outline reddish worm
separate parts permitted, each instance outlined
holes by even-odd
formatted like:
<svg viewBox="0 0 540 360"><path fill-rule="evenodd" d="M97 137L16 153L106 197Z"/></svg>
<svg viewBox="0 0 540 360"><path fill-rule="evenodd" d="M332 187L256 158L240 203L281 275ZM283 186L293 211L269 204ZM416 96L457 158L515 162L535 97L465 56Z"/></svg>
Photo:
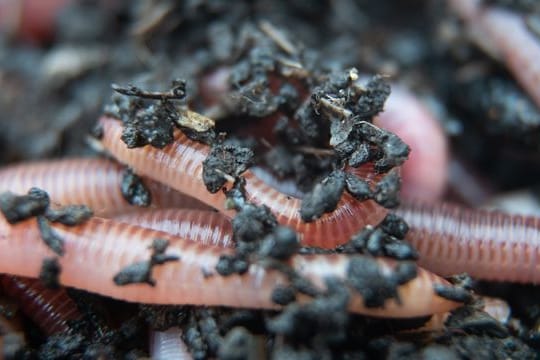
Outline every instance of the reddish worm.
<svg viewBox="0 0 540 360"><path fill-rule="evenodd" d="M466 272L475 278L487 280L520 282L525 283L540 283L540 218L517 215L512 215L491 211L466 209L459 206L444 203L435 205L425 204L406 204L397 209L396 213L404 218L411 227L406 238L420 253L419 264L430 271L443 276ZM195 211L190 215L191 210L172 210L149 211L121 217L124 221L146 227L176 233L182 228L194 230L190 234L200 241L227 246L230 242L230 226L225 218L218 213L199 211ZM221 242L214 240L219 236L226 240ZM179 225L171 221L176 217ZM222 228L224 222L227 227Z"/></svg>
<svg viewBox="0 0 540 360"><path fill-rule="evenodd" d="M468 210L447 205L426 206L420 207L404 207L397 211L412 225L408 239L419 250L421 257L420 263L430 270L445 275L466 272L475 277L494 280L538 283L540 275L536 265L539 233L538 221L533 218L526 220L521 216L503 215L499 213ZM162 150L147 147L130 150L120 141L121 126L118 121L105 118L100 121L104 128L103 144L112 154L144 174L154 174L157 180L166 182L170 186L194 194L202 200L218 208L223 201L223 194L210 195L201 185L202 162L207 151L204 145L194 143L179 134L175 143ZM363 216L368 210L364 207L376 206L376 215L387 213L378 206L368 202L355 205L346 198L332 215L302 227L304 244L329 248L344 242L366 224L378 224L373 215L367 218ZM298 199L290 200L289 205L278 207L288 197L269 187L260 180L248 174L248 183L256 183L250 189L251 199L266 204L280 215L280 222L287 225L303 224L298 214ZM269 196L276 196L279 200L272 200Z"/></svg>
<svg viewBox="0 0 540 360"><path fill-rule="evenodd" d="M410 225L411 229L407 239L420 251L420 264L429 270L442 275L448 275L465 272L478 279L539 283L540 273L537 267L540 232L538 219L516 215L512 216L500 213L465 209L460 207L442 204L438 205L404 205L397 211ZM230 224L217 213L210 213L208 219L203 221L200 217L201 213L189 213L185 211L175 214L176 210L156 210L153 216L142 214L126 215L123 221L128 221L128 217L141 225L198 239L204 243L219 244L230 244ZM68 177L64 177L58 162L54 162L49 169L66 182L63 186L57 188L57 194L62 198L68 194L79 194L83 192L66 191L73 188L67 183ZM4 178L16 179L23 183L28 182L24 189L36 183L25 177L13 177L6 171ZM102 188L105 193L114 193L118 187L118 181L114 181ZM101 198L94 196L83 200L92 206ZM172 221L177 215L184 219L176 224ZM86 169L83 162L73 162L82 169ZM346 238L345 234L340 234L338 229L336 238ZM12 188L11 182L5 184L6 188ZM80 175L72 177L77 180ZM96 177L97 181L104 177ZM85 187L93 187L88 183Z"/></svg>
<svg viewBox="0 0 540 360"><path fill-rule="evenodd" d="M216 305L250 308L276 308L271 299L271 294L276 285L289 283L282 273L253 264L244 275L219 276L214 271L220 256L230 250L204 245L165 233L100 218L93 218L83 224L75 227L53 224L53 229L65 242L65 255L59 259L62 270L59 281L64 285L82 289L114 298L141 303ZM459 305L438 296L433 291L434 284L449 285L446 281L422 269L418 269L418 276L398 288L401 304L392 299L386 301L384 308L365 308L360 294L352 291L349 306L351 311L376 316L401 317L413 317L451 310ZM42 259L53 254L41 240L36 220L32 219L11 226L3 218L0 227L0 272L29 277L38 277ZM144 284L134 284L126 286L116 286L112 280L119 271L137 262L149 260L150 254L149 246L155 238L167 239L171 242L166 254L179 256L181 260L154 267L153 276L158 284L154 287ZM291 266L317 286L323 289L324 279L329 276L344 279L352 257L337 254L329 255L295 256L290 261ZM396 262L379 258L378 263L382 273L391 274ZM300 295L299 300L307 300Z"/></svg>
<svg viewBox="0 0 540 360"><path fill-rule="evenodd" d="M39 280L23 278L10 275L2 275L0 278L0 283L4 292L12 298L17 299L22 311L48 335L52 335L56 333L64 333L70 331L70 321L80 320L81 316L74 301L70 298L65 289L47 289Z"/></svg>
<svg viewBox="0 0 540 360"><path fill-rule="evenodd" d="M128 164L139 174L148 176L179 191L192 195L201 201L221 211L231 218L235 214L231 211L223 211L225 196L223 192L212 194L207 191L202 180L203 163L209 152L208 146L189 139L179 131L175 131L175 141L162 149L147 146L130 150L121 140L122 126L118 120L104 117L99 120L103 130L102 144L118 161ZM297 232L305 245L331 248L346 241L351 236L366 225L379 223L387 213L386 209L371 200L360 202L349 195L345 194L334 212L323 215L320 219L307 223L302 220L299 212L301 200L286 195L269 186L248 170L242 175L246 180L246 194L249 201L268 206L282 225L289 226Z"/></svg>

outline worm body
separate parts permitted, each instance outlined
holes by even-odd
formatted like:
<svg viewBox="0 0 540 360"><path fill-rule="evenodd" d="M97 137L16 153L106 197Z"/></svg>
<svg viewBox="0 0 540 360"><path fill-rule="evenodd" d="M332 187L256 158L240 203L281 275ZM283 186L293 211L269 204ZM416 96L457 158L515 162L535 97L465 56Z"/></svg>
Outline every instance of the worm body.
<svg viewBox="0 0 540 360"><path fill-rule="evenodd" d="M411 152L407 161L401 166L402 186L402 196L406 199L427 201L434 202L441 197L445 189L447 178L448 156L448 147L447 140L441 125L425 105L411 93L399 85L393 85L391 95L386 102L384 111L374 119L374 124L392 132L396 134L411 147Z"/></svg>
<svg viewBox="0 0 540 360"><path fill-rule="evenodd" d="M503 299L482 296L481 299L480 309L502 324L506 325L510 318L511 311L509 305ZM423 332L442 331L446 329L446 323L452 312L447 312L443 313L434 314L425 324L418 328L407 330L404 332Z"/></svg>
<svg viewBox="0 0 540 360"><path fill-rule="evenodd" d="M420 264L431 271L444 276L465 272L475 278L487 280L520 282L538 284L540 280L540 218L530 217L478 210L471 210L450 204L432 205L403 205L396 212L408 222L410 229L406 239L420 252Z"/></svg>
<svg viewBox="0 0 540 360"><path fill-rule="evenodd" d="M70 298L65 289L48 289L43 286L39 280L23 278L9 275L1 275L0 282L3 289L8 295L17 300L23 312L30 318L48 335L67 332L70 330L70 321L80 319L81 316L75 302Z"/></svg>
<svg viewBox="0 0 540 360"><path fill-rule="evenodd" d="M103 117L100 121L104 131L102 142L105 147L116 159L130 166L141 175L148 176L177 190L190 195L232 217L232 211L223 211L225 196L222 192L212 194L207 191L202 180L203 163L209 151L208 146L190 140L179 131L175 131L175 141L161 150L148 146L129 150L121 140L122 126L119 121ZM345 242L354 234L366 225L379 223L388 211L371 200L360 202L348 194L344 194L336 210L331 213L323 215L320 219L307 223L302 220L299 212L301 200L283 194L269 186L248 170L243 175L246 180L246 195L251 202L269 207L282 225L289 226L299 233L305 245L330 248Z"/></svg>
<svg viewBox="0 0 540 360"><path fill-rule="evenodd" d="M540 108L540 88L538 84L540 80L540 41L529 31L523 18L509 11L494 7L482 7L477 0L450 0L449 4L467 23L472 30L480 33L482 37L478 37L477 43L481 46L488 45L507 66L510 71L536 104Z"/></svg>
<svg viewBox="0 0 540 360"><path fill-rule="evenodd" d="M171 236L165 233L100 218L92 218L83 224L75 227L52 224L53 229L64 241L65 254L59 260L62 270L59 281L65 285L127 301L161 304L182 304L215 305L250 308L277 308L271 300L271 295L276 285L287 285L288 281L282 273L254 264L242 275L219 276L214 270L221 254L228 253L227 249L207 246ZM449 285L444 280L422 269L418 269L417 277L396 288L402 303L392 299L386 300L384 308L365 308L361 294L351 290L350 311L377 316L404 317L418 316L451 310L459 304L437 296L433 289L434 284ZM38 275L43 258L52 255L52 251L41 241L36 220L30 219L15 225L9 225L3 219L0 225L0 272L21 276L34 277ZM350 262L357 257L336 254L328 255L294 256L290 261L291 267L311 281L315 286L324 288L324 279L331 277L345 279ZM166 251L167 255L177 256L181 259L154 267L152 275L157 284L153 287L146 284L134 284L118 287L113 281L114 276L127 266L149 260L151 253L149 247L156 238L169 240L170 244ZM377 261L380 273L391 274L397 263L381 259Z"/></svg>
<svg viewBox="0 0 540 360"><path fill-rule="evenodd" d="M155 209L120 215L115 218L120 221L150 229L166 232L172 235L198 242L205 245L213 245L223 247L233 247L232 230L230 220L219 213L212 211L180 209Z"/></svg>
<svg viewBox="0 0 540 360"><path fill-rule="evenodd" d="M123 197L121 190L122 175L124 170L122 166L108 160L93 158L72 158L66 159L11 165L0 169L0 192L9 191L19 194L24 194L32 187L38 187L48 192L53 203L60 205L86 204L99 216L106 216L117 213L135 210L139 208L132 205ZM166 206L201 207L200 202L162 185L148 179L144 179L144 183L150 192L153 207Z"/></svg>
<svg viewBox="0 0 540 360"><path fill-rule="evenodd" d="M152 331L150 338L150 348L151 358L157 360L166 360L170 359L183 360L189 360L193 359L186 345L182 339L182 330L176 326L164 331Z"/></svg>

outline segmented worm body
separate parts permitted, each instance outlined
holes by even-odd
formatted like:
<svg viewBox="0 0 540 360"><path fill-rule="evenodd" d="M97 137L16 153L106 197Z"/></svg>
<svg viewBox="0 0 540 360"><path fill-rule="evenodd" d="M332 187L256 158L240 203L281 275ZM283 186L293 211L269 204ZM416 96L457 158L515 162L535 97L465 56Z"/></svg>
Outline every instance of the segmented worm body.
<svg viewBox="0 0 540 360"><path fill-rule="evenodd" d="M472 210L449 204L431 205L403 205L396 212L406 220L410 227L406 238L420 253L419 263L427 269L443 276L466 272L473 277L486 280L521 282L538 284L540 280L540 218L477 210Z"/></svg>
<svg viewBox="0 0 540 360"><path fill-rule="evenodd" d="M82 318L74 301L70 298L65 289L47 289L39 280L23 278L9 275L2 275L0 278L0 283L5 293L14 299L18 300L21 310L48 335L67 332L70 330L70 322Z"/></svg>
<svg viewBox="0 0 540 360"><path fill-rule="evenodd" d="M53 229L64 241L65 253L59 260L62 270L59 280L62 284L123 300L143 303L215 305L250 308L277 308L271 300L271 294L276 285L287 285L288 281L282 273L256 264L251 265L246 273L240 275L220 276L215 273L216 264L223 253L228 253L227 249L208 246L172 236L166 233L100 218L92 218L83 224L75 227L53 224ZM404 317L418 316L451 310L459 304L440 297L433 292L434 284L449 285L446 281L422 269L418 269L417 277L396 288L402 304L393 299L386 300L384 308L365 308L361 294L351 290L350 311L377 316ZM2 219L0 226L0 272L29 277L37 277L43 258L52 255L52 251L41 241L36 220L30 219L15 225L10 225ZM290 266L318 287L324 288L324 279L331 277L345 279L351 262L358 257L335 254L327 255L295 256L290 261ZM151 253L149 247L156 238L166 239L171 241L166 253L181 259L154 267L152 275L156 282L154 287L144 284L133 284L119 287L112 280L114 276L127 266L150 260ZM381 274L390 275L397 264L393 261L381 259L377 261ZM305 300L302 295L299 300Z"/></svg>
<svg viewBox="0 0 540 360"><path fill-rule="evenodd" d="M94 158L69 158L71 159L50 160L31 163L18 164L4 167L0 170L0 192L9 191L19 194L24 194L32 187L38 187L48 192L52 202L61 205L84 204L90 207L95 215L103 216L137 210L136 206L130 204L122 195L121 186L124 168L120 165L109 160ZM201 203L188 196L182 194L152 180L144 179L144 183L150 192L153 207L169 207L176 206L201 208Z"/></svg>
<svg viewBox="0 0 540 360"><path fill-rule="evenodd" d="M148 176L177 190L191 195L231 217L234 215L231 211L223 211L225 196L222 191L212 194L208 192L202 181L203 163L209 152L209 148L203 144L192 141L179 131L175 131L175 141L162 149L147 146L130 150L121 140L122 126L119 121L104 117L99 120L103 130L102 144L117 160L130 166L139 174ZM348 194L344 194L336 210L331 213L323 215L320 219L307 223L302 220L299 212L301 200L286 195L269 186L248 170L242 175L246 180L246 196L250 202L268 206L281 224L293 228L301 237L303 244L327 248L331 248L343 243L367 224L378 224L388 211L371 200L361 202L356 200Z"/></svg>
<svg viewBox="0 0 540 360"><path fill-rule="evenodd" d="M540 40L527 29L527 25L522 17L507 10L491 6L483 7L477 0L450 0L449 4L468 25L472 30L481 33L481 37L477 37L480 46L488 45L507 66L510 71L536 104L540 108L540 88L538 84L540 80Z"/></svg>
<svg viewBox="0 0 540 360"><path fill-rule="evenodd" d="M171 359L180 360L189 360L193 359L189 351L187 346L182 339L182 330L176 326L164 331L152 331L150 343L150 354L152 359L157 360L167 360Z"/></svg>
<svg viewBox="0 0 540 360"><path fill-rule="evenodd" d="M204 245L213 245L223 247L233 247L232 227L229 219L219 213L214 211L179 209L155 209L120 215L114 218L120 221L150 229L166 232L172 235L198 242Z"/></svg>

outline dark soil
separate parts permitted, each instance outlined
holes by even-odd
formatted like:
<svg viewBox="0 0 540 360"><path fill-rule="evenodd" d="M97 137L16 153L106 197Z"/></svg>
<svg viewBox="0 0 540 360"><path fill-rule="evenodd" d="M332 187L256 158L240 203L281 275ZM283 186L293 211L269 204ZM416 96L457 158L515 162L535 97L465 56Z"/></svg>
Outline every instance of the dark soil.
<svg viewBox="0 0 540 360"><path fill-rule="evenodd" d="M468 303L449 318L446 330L434 333L403 332L421 326L428 318L404 320L378 319L348 314L345 308L350 293L341 282L327 278L328 291L322 293L288 267L285 260L295 253L325 253L319 249L300 248L296 233L279 225L267 208L249 203L243 193L242 171L254 164L265 168L280 180L292 180L305 195L301 217L309 222L332 210L345 192L362 201L370 198L391 209L399 204L399 176L392 169L404 162L410 150L397 136L372 126L370 121L382 108L391 91L387 79L398 79L433 106L451 140L453 156L496 192L540 186L540 113L504 68L468 43L458 19L448 12L443 1L416 0L402 1L221 1L137 1L84 1L66 6L58 15L52 41L33 45L6 34L0 37L0 164L77 155L96 156L86 140L103 112L115 115L125 123L123 139L130 147L147 145L162 147L171 141L173 128L179 127L190 137L212 145L212 152L205 164L205 183L210 192L221 191L231 176L236 183L226 194L237 214L232 223L237 244L235 255L222 257L215 277L245 272L252 261L260 261L290 276L291 286L276 288L271 299L286 307L280 312L233 309L126 304L79 291L69 290L84 315L70 333L46 337L35 324L25 322L26 343L12 334L2 334L5 358L85 359L136 358L148 356L148 330L180 326L194 358L251 359L255 358L328 359L414 358L433 359L538 359L540 346L540 290L534 286L482 283L462 279L459 287L436 289L443 296ZM385 299L397 297L396 286L416 277L416 250L403 241L408 226L396 216L388 216L380 225L366 228L335 251L390 256L403 261L391 276L382 275L373 260L352 261L348 269L349 286L363 294L369 306L379 306ZM0 207L12 223L37 215L44 240L61 256L62 242L48 225L51 220L73 226L89 217L86 207L51 211L48 196L34 189L24 196L2 195ZM154 238L152 258L126 268L114 278L119 287L135 282L153 284L152 267L179 260L166 255L167 244ZM506 299L512 308L512 319L503 325L480 310L468 291ZM145 205L151 200L135 174L127 170L122 190L133 203ZM374 187L343 171L345 166L358 166L370 161L383 177ZM495 2L534 17L540 15L535 1L499 1ZM43 261L42 280L51 287L57 286L58 267L54 258ZM230 73L224 89L208 91L207 80L226 68ZM215 128L198 128L186 108L216 120ZM470 205L464 190L454 185L447 197ZM315 298L304 306L293 301L300 292ZM361 87L356 80L366 75Z"/></svg>

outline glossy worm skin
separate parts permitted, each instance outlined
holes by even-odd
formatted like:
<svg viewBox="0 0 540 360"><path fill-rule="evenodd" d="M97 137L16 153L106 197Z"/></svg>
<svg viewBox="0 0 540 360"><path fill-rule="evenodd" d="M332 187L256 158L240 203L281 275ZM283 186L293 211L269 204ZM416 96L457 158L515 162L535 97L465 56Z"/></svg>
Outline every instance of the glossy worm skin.
<svg viewBox="0 0 540 360"><path fill-rule="evenodd" d="M10 165L0 169L0 192L10 191L17 194L24 194L32 187L38 187L45 190L49 193L52 202L59 205L71 205L84 204L90 207L96 216L105 216L140 209L126 201L121 192L121 185L124 168L120 165L109 160L94 158L72 158L68 159L52 160L29 163ZM200 202L160 184L148 179L144 179L145 184L151 193L152 201L151 207L167 207L176 206L201 208Z"/></svg>
<svg viewBox="0 0 540 360"><path fill-rule="evenodd" d="M192 240L205 245L212 245L222 247L234 247L232 231L230 220L218 212L212 211L185 209L155 209L151 210L142 211L116 216L115 219L122 222L168 233L175 236Z"/></svg>
<svg viewBox="0 0 540 360"><path fill-rule="evenodd" d="M405 205L398 209L397 214L401 216L408 222L410 229L406 238L420 253L419 264L429 270L443 276L466 272L474 278L497 281L505 281L540 284L540 218L477 210L471 210L450 204L430 205Z"/></svg>
<svg viewBox="0 0 540 360"><path fill-rule="evenodd" d="M0 283L5 293L11 297L17 300L23 312L48 335L52 335L58 333L64 333L70 331L70 321L81 319L81 315L74 301L70 298L65 289L49 289L43 286L39 280L24 278L8 275L0 275Z"/></svg>
<svg viewBox="0 0 540 360"><path fill-rule="evenodd" d="M384 111L374 118L373 124L397 134L410 147L411 151L407 160L401 167L402 186L401 195L403 199L408 200L435 202L443 195L448 177L448 141L440 123L428 108L415 96L403 87L393 83L391 94L384 105Z"/></svg>
<svg viewBox="0 0 540 360"><path fill-rule="evenodd" d="M540 89L538 85L540 81L540 40L528 30L524 19L513 12L492 6L484 7L476 0L449 0L450 7L467 23L471 30L481 33L482 38L477 40L485 43L480 45L494 48L495 55L500 57L510 71L536 104L540 108Z"/></svg>
<svg viewBox="0 0 540 360"><path fill-rule="evenodd" d="M175 141L162 149L147 146L130 149L121 141L122 125L120 121L102 116L99 122L103 129L102 144L117 160L132 167L138 174L148 176L177 190L192 196L232 217L235 214L231 211L223 211L225 196L221 191L214 194L209 193L202 182L203 163L210 149L206 145L190 140L179 131L175 131ZM302 220L299 212L301 200L281 193L265 183L248 170L243 175L246 180L246 194L250 202L267 205L277 218L280 224L291 227L300 234L303 245L332 248L347 241L354 234L366 225L379 223L388 212L372 200L360 202L345 193L336 210L329 214L323 215L320 219L307 223Z"/></svg>
<svg viewBox="0 0 540 360"><path fill-rule="evenodd" d="M61 284L127 301L160 304L177 304L216 305L246 308L277 308L271 300L271 294L276 285L286 285L288 281L282 273L256 265L251 265L246 273L241 275L236 274L225 277L215 274L215 267L221 255L230 250L205 245L172 236L166 233L100 218L92 218L83 224L75 227L52 224L54 231L64 240L65 254L59 260L62 270L60 277ZM412 317L447 311L459 305L436 295L433 289L434 284L449 285L445 280L419 268L417 277L398 288L401 304L387 299L384 308L365 308L361 295L352 290L349 306L351 311L374 316L397 317ZM36 220L30 219L15 225L10 225L2 219L0 226L0 272L35 278L39 273L43 258L53 254L40 238ZM153 267L153 276L157 283L155 288L143 283L120 286L114 284L113 277L126 266L149 259L151 254L149 247L156 237L171 241L166 254L180 256L180 260ZM323 287L325 277L344 278L352 256L335 254L327 255L295 256L290 261L290 265L301 275L312 281L315 286ZM391 273L396 263L390 260L379 259L380 272ZM303 296L299 296L300 301L306 300Z"/></svg>
<svg viewBox="0 0 540 360"><path fill-rule="evenodd" d="M182 332L180 328L176 327L172 327L164 331L152 331L150 337L150 354L152 359L157 360L167 360L171 359L178 360L189 360L194 359L189 351L187 346L182 339Z"/></svg>

